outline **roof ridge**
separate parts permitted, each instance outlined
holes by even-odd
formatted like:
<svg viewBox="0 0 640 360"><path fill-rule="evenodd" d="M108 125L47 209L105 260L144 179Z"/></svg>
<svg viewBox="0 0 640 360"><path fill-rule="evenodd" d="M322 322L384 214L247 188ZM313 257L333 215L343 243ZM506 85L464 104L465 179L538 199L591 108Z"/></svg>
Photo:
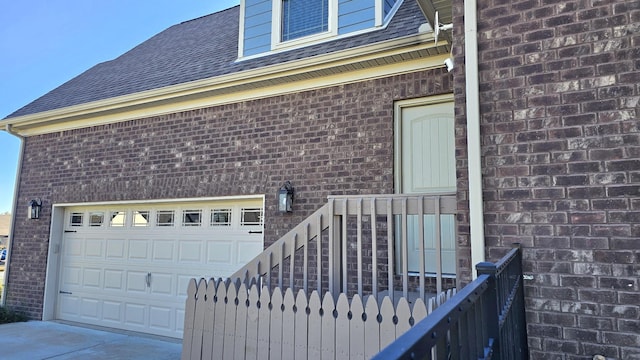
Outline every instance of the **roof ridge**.
<svg viewBox="0 0 640 360"><path fill-rule="evenodd" d="M229 8L221 10L208 14L204 15L188 20L183 21L178 24L173 25L173 26L178 25L180 25L194 21L207 17L225 12L240 6L239 4Z"/></svg>

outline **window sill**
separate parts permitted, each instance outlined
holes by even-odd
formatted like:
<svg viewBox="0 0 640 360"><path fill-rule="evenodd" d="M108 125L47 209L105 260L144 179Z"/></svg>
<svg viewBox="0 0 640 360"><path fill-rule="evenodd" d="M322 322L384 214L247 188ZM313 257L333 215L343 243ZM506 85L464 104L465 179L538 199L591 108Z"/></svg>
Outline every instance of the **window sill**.
<svg viewBox="0 0 640 360"><path fill-rule="evenodd" d="M317 34L309 35L291 40L283 41L274 41L271 50L273 51L291 48L318 42L322 42L337 36L337 33L332 31L328 31L320 33Z"/></svg>

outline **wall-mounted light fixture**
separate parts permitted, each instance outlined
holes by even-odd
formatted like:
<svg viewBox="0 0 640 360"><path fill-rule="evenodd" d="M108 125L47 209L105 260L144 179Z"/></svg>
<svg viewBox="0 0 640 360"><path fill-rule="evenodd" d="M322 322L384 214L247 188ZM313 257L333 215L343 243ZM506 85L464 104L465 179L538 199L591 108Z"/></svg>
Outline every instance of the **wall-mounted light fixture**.
<svg viewBox="0 0 640 360"><path fill-rule="evenodd" d="M286 181L280 188L278 192L278 212L292 212L292 202L294 198L294 188L290 181Z"/></svg>
<svg viewBox="0 0 640 360"><path fill-rule="evenodd" d="M42 201L38 198L30 200L28 208L28 219L39 219L42 205Z"/></svg>
<svg viewBox="0 0 640 360"><path fill-rule="evenodd" d="M454 63L453 57L450 57L446 59L445 58L444 63L446 67L448 72L451 72L453 69L455 64Z"/></svg>
<svg viewBox="0 0 640 360"><path fill-rule="evenodd" d="M439 14L437 10L435 13L434 40L437 45L440 32L445 31L452 30L453 28L453 23L447 24L440 24L439 19ZM448 72L451 72L453 69L455 64L454 63L453 56L451 53L451 56L444 60L444 64Z"/></svg>

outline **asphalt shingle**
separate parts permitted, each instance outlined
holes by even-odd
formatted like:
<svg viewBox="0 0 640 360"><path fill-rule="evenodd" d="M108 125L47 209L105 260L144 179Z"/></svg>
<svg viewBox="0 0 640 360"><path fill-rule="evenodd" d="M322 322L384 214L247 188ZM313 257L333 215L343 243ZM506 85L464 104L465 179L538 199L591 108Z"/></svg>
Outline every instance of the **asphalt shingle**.
<svg viewBox="0 0 640 360"><path fill-rule="evenodd" d="M115 59L98 64L20 109L11 114L7 118L27 115L140 92L257 68L374 43L417 33L418 28L424 19L415 1L405 1L387 27L381 30L340 39L283 52L241 61L237 61L238 49L239 6L234 7L175 25L156 35Z"/></svg>

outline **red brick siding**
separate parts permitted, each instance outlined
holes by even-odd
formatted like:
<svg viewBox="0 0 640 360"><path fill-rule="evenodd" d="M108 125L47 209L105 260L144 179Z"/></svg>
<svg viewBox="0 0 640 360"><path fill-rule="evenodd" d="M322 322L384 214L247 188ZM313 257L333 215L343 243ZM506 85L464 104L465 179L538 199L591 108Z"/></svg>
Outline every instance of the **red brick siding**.
<svg viewBox="0 0 640 360"><path fill-rule="evenodd" d="M58 203L183 198L260 194L266 194L265 243L269 245L325 203L328 194L393 193L393 101L452 92L451 75L440 69L385 78L209 108L55 133L27 138L18 198L21 205L38 196L44 201L41 220L17 219L11 259L7 304L36 318L41 317L51 209L52 204ZM276 192L285 180L291 180L296 190L293 213L284 215L276 212Z"/></svg>
<svg viewBox="0 0 640 360"><path fill-rule="evenodd" d="M585 359L597 354L624 359L640 357L640 184L640 87L640 1L564 0L489 0L478 2L482 156L485 218L486 254L494 261L514 242L522 242L525 248L525 271L536 276L526 287L529 340L532 359ZM465 124L464 101L463 1L454 0L456 75L454 84L458 124ZM466 193L465 134L461 126L458 142L461 193ZM467 224L465 215L461 215L460 230Z"/></svg>

